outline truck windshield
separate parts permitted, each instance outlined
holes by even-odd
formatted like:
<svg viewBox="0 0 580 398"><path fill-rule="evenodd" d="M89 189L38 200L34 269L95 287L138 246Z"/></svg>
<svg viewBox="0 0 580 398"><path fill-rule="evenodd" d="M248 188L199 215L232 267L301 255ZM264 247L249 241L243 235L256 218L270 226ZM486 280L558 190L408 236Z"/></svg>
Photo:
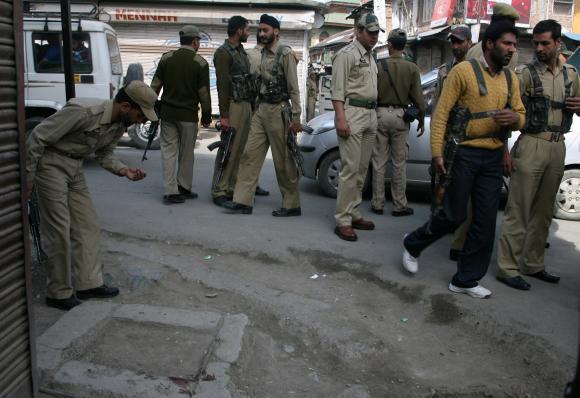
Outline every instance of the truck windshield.
<svg viewBox="0 0 580 398"><path fill-rule="evenodd" d="M107 34L107 41L111 66L111 70L112 74L117 75L122 75L123 71L121 57L119 48L117 40L115 36L111 34Z"/></svg>

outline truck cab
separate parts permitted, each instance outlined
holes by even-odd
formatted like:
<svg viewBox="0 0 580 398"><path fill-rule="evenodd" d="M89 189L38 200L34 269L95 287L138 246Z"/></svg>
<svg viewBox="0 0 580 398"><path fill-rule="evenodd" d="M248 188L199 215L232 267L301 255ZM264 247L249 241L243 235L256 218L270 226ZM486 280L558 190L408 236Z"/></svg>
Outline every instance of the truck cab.
<svg viewBox="0 0 580 398"><path fill-rule="evenodd" d="M24 43L24 82L26 125L26 131L30 131L45 118L62 108L66 104L61 20L57 17L35 17L25 16L23 23ZM81 18L72 20L72 55L76 97L85 97L105 99L112 99L122 84L123 67L116 34L113 28L103 22Z"/></svg>

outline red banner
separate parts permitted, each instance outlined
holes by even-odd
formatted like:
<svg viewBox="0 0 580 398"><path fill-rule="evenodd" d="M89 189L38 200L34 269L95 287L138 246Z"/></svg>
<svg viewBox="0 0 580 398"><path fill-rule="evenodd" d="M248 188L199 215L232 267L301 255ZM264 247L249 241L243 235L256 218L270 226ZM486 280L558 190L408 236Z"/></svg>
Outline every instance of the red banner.
<svg viewBox="0 0 580 398"><path fill-rule="evenodd" d="M506 3L514 7L521 17L517 22L518 25L529 25L530 19L531 0L501 0L497 1L489 0L468 0L467 3L466 18L466 22L472 23L477 22L479 10L481 12L479 19L481 22L489 22L492 14L494 5L499 2Z"/></svg>
<svg viewBox="0 0 580 398"><path fill-rule="evenodd" d="M436 2L433 11L430 27L433 28L450 24L455 8L456 0L436 0Z"/></svg>

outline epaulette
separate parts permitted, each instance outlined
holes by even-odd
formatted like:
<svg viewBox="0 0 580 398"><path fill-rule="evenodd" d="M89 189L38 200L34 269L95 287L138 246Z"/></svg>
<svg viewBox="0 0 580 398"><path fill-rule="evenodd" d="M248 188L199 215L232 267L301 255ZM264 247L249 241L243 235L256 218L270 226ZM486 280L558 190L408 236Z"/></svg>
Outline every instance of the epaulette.
<svg viewBox="0 0 580 398"><path fill-rule="evenodd" d="M202 67L206 67L204 66L209 65L205 58L199 55L200 54L195 54L194 60L199 63Z"/></svg>
<svg viewBox="0 0 580 398"><path fill-rule="evenodd" d="M518 65L514 68L514 72L517 74L519 74L523 73L524 70L527 69L527 65L525 64L520 64L522 65Z"/></svg>

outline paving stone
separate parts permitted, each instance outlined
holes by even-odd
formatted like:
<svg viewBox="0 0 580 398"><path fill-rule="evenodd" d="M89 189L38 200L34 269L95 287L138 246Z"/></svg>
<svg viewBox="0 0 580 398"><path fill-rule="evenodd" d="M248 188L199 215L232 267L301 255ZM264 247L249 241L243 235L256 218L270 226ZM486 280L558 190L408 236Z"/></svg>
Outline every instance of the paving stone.
<svg viewBox="0 0 580 398"><path fill-rule="evenodd" d="M214 353L214 355L220 360L232 364L236 362L241 351L242 345L242 341L245 328L248 322L248 317L244 314L238 314L234 315L229 315L225 316L223 324L218 334L218 344Z"/></svg>

